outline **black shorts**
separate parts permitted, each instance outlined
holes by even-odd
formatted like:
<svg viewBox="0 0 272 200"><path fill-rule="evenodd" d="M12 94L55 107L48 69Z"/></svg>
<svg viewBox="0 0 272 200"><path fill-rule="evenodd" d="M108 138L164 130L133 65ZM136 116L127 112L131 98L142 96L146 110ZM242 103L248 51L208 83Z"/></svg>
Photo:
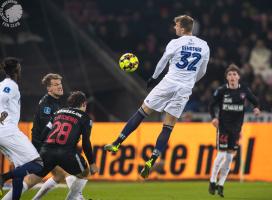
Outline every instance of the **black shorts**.
<svg viewBox="0 0 272 200"><path fill-rule="evenodd" d="M217 148L220 150L238 150L239 146L240 132L235 132L223 130L219 130L217 136Z"/></svg>
<svg viewBox="0 0 272 200"><path fill-rule="evenodd" d="M40 153L40 155L44 163L44 168L41 173L35 174L41 177L45 176L57 166L59 166L63 169L68 173L72 175L77 175L83 172L88 166L86 160L75 150L65 150L60 147L61 148L56 148L42 147Z"/></svg>

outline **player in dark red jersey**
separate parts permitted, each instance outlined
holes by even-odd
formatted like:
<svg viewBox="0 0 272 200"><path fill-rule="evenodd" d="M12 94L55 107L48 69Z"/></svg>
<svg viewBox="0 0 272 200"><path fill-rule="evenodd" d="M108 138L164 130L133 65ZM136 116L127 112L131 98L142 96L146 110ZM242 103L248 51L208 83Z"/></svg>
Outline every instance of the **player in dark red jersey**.
<svg viewBox="0 0 272 200"><path fill-rule="evenodd" d="M92 122L86 112L86 106L87 106L85 94L79 91L72 92L67 101L69 107L58 110L49 122L43 132L44 137L44 142L41 148L40 154L44 162L44 167L43 171L34 175L30 175L25 181L28 186L28 189L32 187L37 183L53 169L57 166L59 166L71 175L75 175L78 179L74 181L70 189L67 199L74 199L83 188L81 184L78 184L82 178L86 178L88 175L90 170L91 174L95 174L98 170L95 163L95 159L93 155L90 139L90 135L92 126ZM82 145L83 151L87 159L88 164L78 151L77 146L81 136L82 138ZM88 165L89 163L90 169L89 169ZM40 177L38 180L37 176Z"/></svg>
<svg viewBox="0 0 272 200"><path fill-rule="evenodd" d="M226 69L225 76L227 80L227 84L220 87L214 92L213 98L210 105L210 112L212 120L212 124L216 127L218 131L217 144L218 152L215 160L213 165L211 179L210 177L209 193L214 195L217 188L218 194L222 197L224 197L223 190L223 186L228 174L230 169L230 165L238 147L239 143L240 134L243 123L244 115L244 106L246 98L252 103L254 107L253 111L256 116L260 115L260 111L258 107L258 102L256 98L252 93L249 88L239 83L240 77L240 70L236 65L232 64ZM216 117L215 110L216 105L219 109L218 117ZM217 177L220 170L220 175L218 183L217 181Z"/></svg>

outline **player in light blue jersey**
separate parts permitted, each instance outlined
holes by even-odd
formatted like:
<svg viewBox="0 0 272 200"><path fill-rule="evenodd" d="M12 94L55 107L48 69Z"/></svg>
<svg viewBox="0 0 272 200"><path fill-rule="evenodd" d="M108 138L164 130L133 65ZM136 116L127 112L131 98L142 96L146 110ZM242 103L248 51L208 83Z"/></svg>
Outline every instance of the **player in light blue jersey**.
<svg viewBox="0 0 272 200"><path fill-rule="evenodd" d="M167 144L173 128L176 122L181 115L196 82L200 80L205 74L209 59L210 51L206 42L198 37L192 35L192 32L194 20L190 16L184 15L174 18L176 34L179 38L171 40L168 44L164 53L157 65L154 74L148 81L148 86L154 86L155 81L169 62L169 68L168 72L160 82L148 95L139 109L129 120L117 139L111 144L106 145L104 149L111 152L116 152L121 144L139 125L143 120L146 117L154 111L166 113L164 118L162 131L158 137L156 144L151 157L145 164L145 165L141 172L142 178L147 178L151 168L164 150Z"/></svg>

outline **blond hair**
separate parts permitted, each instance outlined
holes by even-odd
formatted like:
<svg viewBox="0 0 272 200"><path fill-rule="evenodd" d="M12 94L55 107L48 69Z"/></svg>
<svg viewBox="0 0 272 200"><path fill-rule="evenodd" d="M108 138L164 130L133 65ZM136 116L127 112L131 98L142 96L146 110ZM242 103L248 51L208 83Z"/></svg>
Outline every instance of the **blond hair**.
<svg viewBox="0 0 272 200"><path fill-rule="evenodd" d="M194 21L195 20L191 17L187 15L182 15L175 17L174 20L175 23L179 23L181 28L184 28L185 32L188 33L192 32Z"/></svg>
<svg viewBox="0 0 272 200"><path fill-rule="evenodd" d="M47 87L49 87L51 84L51 80L62 80L62 76L58 75L60 74L48 73L50 74L46 74L43 78L42 81L43 82L41 83Z"/></svg>

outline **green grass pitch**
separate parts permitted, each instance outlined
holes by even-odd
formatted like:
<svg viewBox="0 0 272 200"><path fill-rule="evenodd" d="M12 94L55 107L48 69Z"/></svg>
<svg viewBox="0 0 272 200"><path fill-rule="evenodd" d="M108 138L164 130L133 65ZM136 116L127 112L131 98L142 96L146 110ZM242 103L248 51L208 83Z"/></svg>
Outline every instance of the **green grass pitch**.
<svg viewBox="0 0 272 200"><path fill-rule="evenodd" d="M211 196L213 195L208 194L208 182L200 181L190 182L186 181L174 182L95 182L93 181L88 183L84 190L84 196L86 199L99 200L210 200L223 199L217 195ZM236 182L227 182L224 189L225 195L225 200L272 200L272 183L258 182L246 182L242 183ZM56 188L45 196L43 200L64 200L68 190L65 188ZM28 200L32 198L37 190L30 190L22 196L22 200Z"/></svg>

